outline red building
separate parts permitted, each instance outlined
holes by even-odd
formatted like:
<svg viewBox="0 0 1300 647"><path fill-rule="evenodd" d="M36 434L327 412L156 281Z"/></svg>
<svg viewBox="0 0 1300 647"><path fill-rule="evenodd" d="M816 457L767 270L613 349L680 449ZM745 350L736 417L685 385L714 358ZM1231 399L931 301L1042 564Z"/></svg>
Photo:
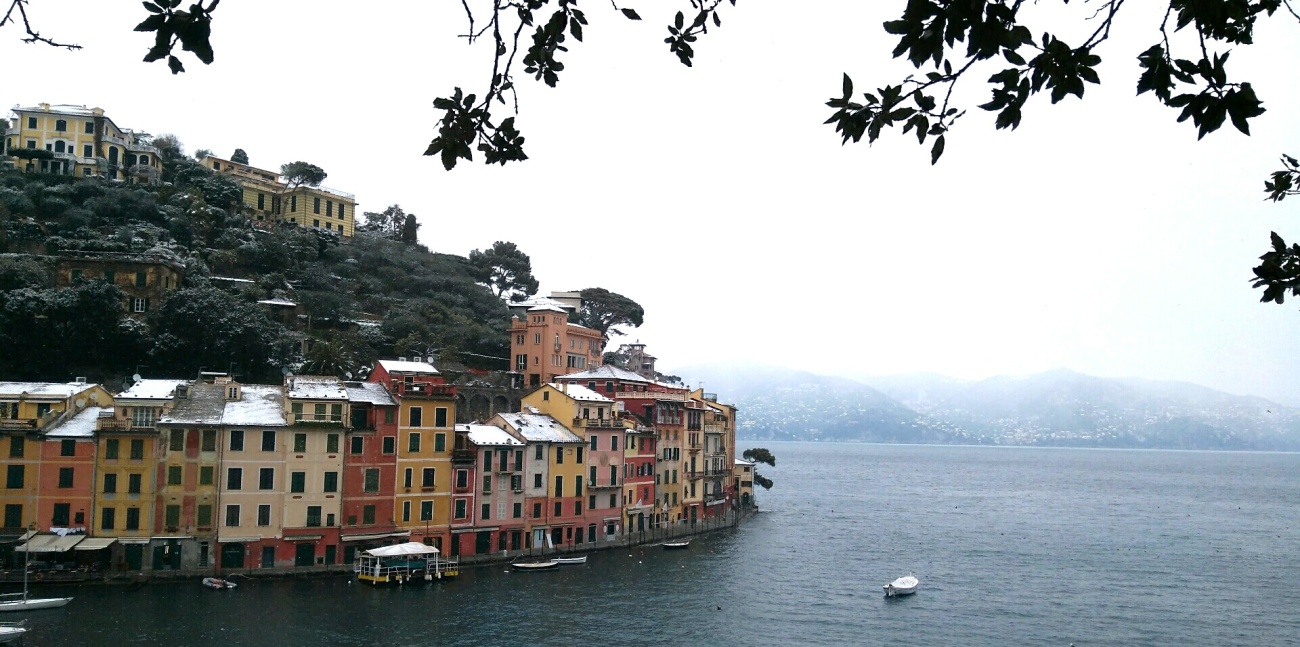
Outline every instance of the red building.
<svg viewBox="0 0 1300 647"><path fill-rule="evenodd" d="M397 538L409 536L409 532L398 529L394 514L394 488L397 478L398 404L381 384L366 382L346 382L350 411L349 427L346 433L342 488L342 519L341 538L344 548L344 563L353 563L357 551L392 543Z"/></svg>

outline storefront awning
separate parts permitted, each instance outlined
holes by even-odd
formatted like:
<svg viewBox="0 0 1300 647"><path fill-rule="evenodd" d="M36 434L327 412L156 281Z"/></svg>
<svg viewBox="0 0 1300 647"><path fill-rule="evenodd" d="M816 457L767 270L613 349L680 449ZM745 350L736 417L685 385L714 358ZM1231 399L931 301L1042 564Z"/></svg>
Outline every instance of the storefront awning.
<svg viewBox="0 0 1300 647"><path fill-rule="evenodd" d="M302 541L313 541L322 539L323 535L318 534L314 535L307 535L289 536L283 537L287 541L295 542Z"/></svg>
<svg viewBox="0 0 1300 647"><path fill-rule="evenodd" d="M36 535L25 544L14 549L19 552L42 553L61 553L65 552L86 538L85 535L69 535L65 536L51 535Z"/></svg>
<svg viewBox="0 0 1300 647"><path fill-rule="evenodd" d="M399 537L409 537L411 531L407 530L405 531L349 535L345 535L341 537L342 542L361 541L366 541Z"/></svg>
<svg viewBox="0 0 1300 647"><path fill-rule="evenodd" d="M87 538L75 546L73 550L80 551L85 551L100 550L108 547L118 540L115 538Z"/></svg>
<svg viewBox="0 0 1300 647"><path fill-rule="evenodd" d="M217 539L217 543L248 543L257 542L263 539L259 536L222 536Z"/></svg>

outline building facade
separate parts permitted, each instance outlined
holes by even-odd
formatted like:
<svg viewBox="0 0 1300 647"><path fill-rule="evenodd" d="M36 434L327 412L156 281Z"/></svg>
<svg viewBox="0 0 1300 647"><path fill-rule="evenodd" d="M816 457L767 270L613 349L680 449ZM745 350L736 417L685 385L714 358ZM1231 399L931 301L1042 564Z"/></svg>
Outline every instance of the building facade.
<svg viewBox="0 0 1300 647"><path fill-rule="evenodd" d="M162 163L159 150L151 145L149 134L121 128L100 108L42 103L31 107L15 107L5 129L0 161L5 167L27 172L36 172L83 177L98 176L134 183L157 184L161 179Z"/></svg>

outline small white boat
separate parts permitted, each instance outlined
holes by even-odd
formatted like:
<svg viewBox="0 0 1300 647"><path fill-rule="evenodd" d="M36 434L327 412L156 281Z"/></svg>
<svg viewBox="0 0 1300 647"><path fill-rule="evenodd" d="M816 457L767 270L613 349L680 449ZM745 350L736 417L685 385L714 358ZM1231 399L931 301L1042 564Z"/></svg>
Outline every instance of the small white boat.
<svg viewBox="0 0 1300 647"><path fill-rule="evenodd" d="M21 638L26 633L27 629L23 623L0 623L0 644L7 644Z"/></svg>
<svg viewBox="0 0 1300 647"><path fill-rule="evenodd" d="M17 611L24 611L62 607L69 603L72 599L71 597L49 598L29 598L24 595L21 599L5 600L0 600L0 612Z"/></svg>
<svg viewBox="0 0 1300 647"><path fill-rule="evenodd" d="M517 570L528 571L544 570L557 568L561 562L555 559L538 562L517 562L512 564L512 567Z"/></svg>
<svg viewBox="0 0 1300 647"><path fill-rule="evenodd" d="M225 590L234 589L237 585L236 583L228 580L217 578L208 577L202 579L202 586L216 590Z"/></svg>
<svg viewBox="0 0 1300 647"><path fill-rule="evenodd" d="M920 582L915 576L907 576L901 577L888 584L883 586L884 592L886 597L894 597L914 594Z"/></svg>
<svg viewBox="0 0 1300 647"><path fill-rule="evenodd" d="M586 564L588 556L584 555L577 557L558 557L553 560L561 565L565 565Z"/></svg>
<svg viewBox="0 0 1300 647"><path fill-rule="evenodd" d="M684 549L688 548L691 540L684 540L686 541L672 542L667 542L661 545L665 548L663 549L671 550L675 550Z"/></svg>

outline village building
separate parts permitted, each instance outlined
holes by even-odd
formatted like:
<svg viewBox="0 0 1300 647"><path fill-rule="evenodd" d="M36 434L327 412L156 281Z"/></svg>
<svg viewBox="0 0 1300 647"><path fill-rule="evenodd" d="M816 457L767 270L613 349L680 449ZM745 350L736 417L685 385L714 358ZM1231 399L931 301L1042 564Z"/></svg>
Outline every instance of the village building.
<svg viewBox="0 0 1300 647"><path fill-rule="evenodd" d="M512 316L510 328L512 367L514 371L524 376L527 386L537 387L567 373L588 370L602 365L605 337L601 332L569 322L570 309L560 302L552 300L533 300L527 310L520 314L522 304L512 305Z"/></svg>
<svg viewBox="0 0 1300 647"><path fill-rule="evenodd" d="M241 186L243 208L255 222L287 222L302 226L337 232L341 237L350 238L355 234L357 201L353 194L320 186L292 185L277 172L208 155L198 161L205 167L229 176Z"/></svg>
<svg viewBox="0 0 1300 647"><path fill-rule="evenodd" d="M397 478L398 403L381 384L368 382L345 382L350 410L350 423L346 430L343 468L342 525L339 536L343 544L343 562L354 563L357 552L384 545L400 538L409 537L411 531L398 529L394 512L394 489Z"/></svg>
<svg viewBox="0 0 1300 647"><path fill-rule="evenodd" d="M583 439L554 418L540 413L534 408L526 408L524 413L500 413L487 423L499 427L526 444L524 483L526 496L525 505L530 523L531 534L526 543L526 548L551 549L585 543L585 532L584 515L585 444Z"/></svg>
<svg viewBox="0 0 1300 647"><path fill-rule="evenodd" d="M143 319L151 312L159 308L166 297L181 288L186 268L176 259L161 255L147 255L108 253L63 252L58 259L56 270L56 286L67 287L81 280L100 280L118 287L125 295L124 307L127 314L136 319Z"/></svg>
<svg viewBox="0 0 1300 647"><path fill-rule="evenodd" d="M460 555L483 555L495 551L518 550L524 548L528 525L525 509L526 499L524 492L525 462L525 442L495 426L479 424L457 425L457 441L463 436L465 445L472 453L473 459L467 465L457 464L455 476L457 491L463 490L466 483L478 486L476 509L472 509L474 520L474 532L458 534Z"/></svg>
<svg viewBox="0 0 1300 647"><path fill-rule="evenodd" d="M98 107L41 103L35 106L13 108L0 142L0 168L81 177L97 176L133 183L157 184L161 178L162 162L159 150L150 144L150 134L121 128Z"/></svg>

